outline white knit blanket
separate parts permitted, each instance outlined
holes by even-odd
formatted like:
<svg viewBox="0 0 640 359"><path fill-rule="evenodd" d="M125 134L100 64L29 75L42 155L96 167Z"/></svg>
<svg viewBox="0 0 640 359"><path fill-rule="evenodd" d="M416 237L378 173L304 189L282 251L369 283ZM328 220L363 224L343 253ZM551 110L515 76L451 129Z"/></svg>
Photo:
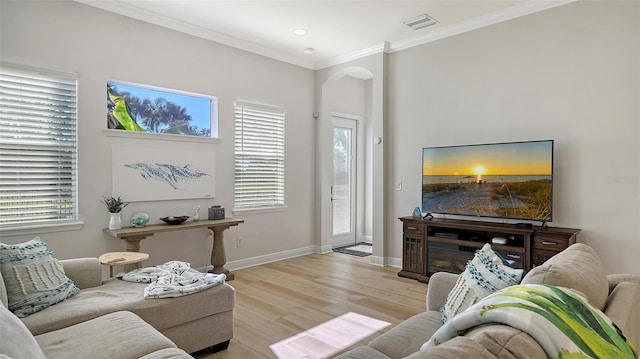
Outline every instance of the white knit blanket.
<svg viewBox="0 0 640 359"><path fill-rule="evenodd" d="M226 278L225 274L202 273L191 269L189 263L178 261L172 261L153 267L141 268L120 274L116 277L121 280L150 284L144 290L144 299L161 298L169 298L182 296L202 291L225 282Z"/></svg>

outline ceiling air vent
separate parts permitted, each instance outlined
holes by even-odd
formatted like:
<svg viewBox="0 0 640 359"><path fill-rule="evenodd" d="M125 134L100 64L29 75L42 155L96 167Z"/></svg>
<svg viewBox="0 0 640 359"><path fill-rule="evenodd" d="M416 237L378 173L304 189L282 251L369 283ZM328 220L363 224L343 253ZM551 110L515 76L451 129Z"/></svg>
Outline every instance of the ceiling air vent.
<svg viewBox="0 0 640 359"><path fill-rule="evenodd" d="M403 22L406 25L410 27L415 30L416 30L433 25L437 24L439 22L426 14L423 14L409 19Z"/></svg>

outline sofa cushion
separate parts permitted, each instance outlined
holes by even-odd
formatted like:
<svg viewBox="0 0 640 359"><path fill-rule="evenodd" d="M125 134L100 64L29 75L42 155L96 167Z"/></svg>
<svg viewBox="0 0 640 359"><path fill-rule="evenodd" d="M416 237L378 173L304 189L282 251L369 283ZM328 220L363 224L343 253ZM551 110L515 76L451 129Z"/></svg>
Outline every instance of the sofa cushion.
<svg viewBox="0 0 640 359"><path fill-rule="evenodd" d="M465 359L469 358L484 359L517 359L521 358L534 359L546 359L547 355L544 351L532 337L518 329L509 326L498 324L488 324L473 328L467 331L464 336L458 336L437 346L422 350L404 359Z"/></svg>
<svg viewBox="0 0 640 359"><path fill-rule="evenodd" d="M486 244L474 254L474 258L467 263L465 271L458 278L456 284L448 295L445 303L441 310L443 322L461 312L477 302L481 299L498 290L519 283L523 274L523 269L514 269L504 263L502 258L495 253L491 248L490 244Z"/></svg>
<svg viewBox="0 0 640 359"><path fill-rule="evenodd" d="M11 358L31 358L36 359L41 358L45 358L44 354L33 336L22 322L2 304L0 304L0 356L5 355Z"/></svg>
<svg viewBox="0 0 640 359"><path fill-rule="evenodd" d="M194 358L188 354L183 350L178 348L165 348L167 349L162 349L149 354L142 357L139 359L173 359L180 358L178 359Z"/></svg>
<svg viewBox="0 0 640 359"><path fill-rule="evenodd" d="M520 358L535 359L546 359L547 355L540 345L529 335L519 329L510 326L499 324L490 324L477 327L469 330L463 336L473 340L498 358L503 358L516 359ZM442 345L448 344L455 346L455 342L453 343L446 342Z"/></svg>
<svg viewBox="0 0 640 359"><path fill-rule="evenodd" d="M613 321L616 325L637 348L640 348L640 283L630 282L621 282L613 289L608 298L604 314Z"/></svg>
<svg viewBox="0 0 640 359"><path fill-rule="evenodd" d="M545 284L571 288L585 295L592 305L596 306L598 309L603 310L608 297L609 287L606 273L600 260L594 250L585 244L581 243L577 243L570 246L548 260L543 264L532 269L522 280L522 284Z"/></svg>
<svg viewBox="0 0 640 359"><path fill-rule="evenodd" d="M353 349L334 358L335 359L390 359L389 357L370 347L361 346L363 347L358 347Z"/></svg>
<svg viewBox="0 0 640 359"><path fill-rule="evenodd" d="M48 359L54 359L58 358L65 359L71 357L96 359L103 358L107 359L114 358L139 358L143 356L165 348L176 348L175 344L137 316L130 312L122 311L105 315L73 326L36 336L37 341Z"/></svg>
<svg viewBox="0 0 640 359"><path fill-rule="evenodd" d="M81 290L77 295L61 303L57 304L55 310L48 310L37 313L23 319L30 331L36 335L72 325L109 313L122 310L130 311L138 315L155 328L160 331L218 313L232 310L235 302L235 291L232 287L225 283L200 292L185 296L167 299L143 299L143 292L147 284L130 282L112 279L99 286Z"/></svg>
<svg viewBox="0 0 640 359"><path fill-rule="evenodd" d="M463 336L459 336L441 345L424 350L420 350L413 354L403 359L467 359L471 358L476 359L497 359L494 355L481 345L474 340ZM499 358L503 359L507 358Z"/></svg>
<svg viewBox="0 0 640 359"><path fill-rule="evenodd" d="M387 332L379 336L370 342L369 346L391 358L402 358L410 354L419 350L422 344L430 338L442 324L440 312L434 311L430 311L417 314L401 323Z"/></svg>
<svg viewBox="0 0 640 359"><path fill-rule="evenodd" d="M48 249L47 244L37 237L27 242L13 245L0 243L0 270L6 288L8 300L8 308L19 317L25 317L60 302L77 293L79 289L65 274L62 264L53 257L53 253Z"/></svg>

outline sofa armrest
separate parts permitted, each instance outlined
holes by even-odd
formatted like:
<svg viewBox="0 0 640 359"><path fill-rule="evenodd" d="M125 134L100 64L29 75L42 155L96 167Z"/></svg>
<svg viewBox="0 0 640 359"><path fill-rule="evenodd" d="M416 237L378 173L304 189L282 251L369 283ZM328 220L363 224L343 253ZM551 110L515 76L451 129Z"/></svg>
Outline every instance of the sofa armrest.
<svg viewBox="0 0 640 359"><path fill-rule="evenodd" d="M102 267L97 258L77 258L73 259L59 260L63 265L66 275L81 289L89 288L101 285L102 283Z"/></svg>
<svg viewBox="0 0 640 359"><path fill-rule="evenodd" d="M430 276L427 289L426 306L427 311L439 311L441 307L445 304L448 294L454 287L458 279L459 275L446 272L439 272Z"/></svg>
<svg viewBox="0 0 640 359"><path fill-rule="evenodd" d="M611 293L619 283L626 282L631 282L640 284L640 277L639 275L627 274L610 274L606 276L609 284L609 293Z"/></svg>
<svg viewBox="0 0 640 359"><path fill-rule="evenodd" d="M628 282L619 282L608 297L604 312L606 316L610 318L623 332L627 339L633 343L637 348L640 344L640 304L640 283Z"/></svg>

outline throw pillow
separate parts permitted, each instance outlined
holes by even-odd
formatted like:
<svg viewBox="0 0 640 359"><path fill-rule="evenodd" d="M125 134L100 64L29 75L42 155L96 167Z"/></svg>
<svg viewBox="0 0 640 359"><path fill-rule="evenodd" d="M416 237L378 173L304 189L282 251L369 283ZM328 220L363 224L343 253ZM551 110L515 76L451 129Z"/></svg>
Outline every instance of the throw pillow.
<svg viewBox="0 0 640 359"><path fill-rule="evenodd" d="M454 287L448 295L445 303L441 310L443 322L463 311L483 298L495 292L500 289L520 283L523 273L523 269L515 269L505 264L501 258L494 252L489 244L486 244L474 254L474 258L467 262L465 271L460 275Z"/></svg>
<svg viewBox="0 0 640 359"><path fill-rule="evenodd" d="M19 319L0 303L0 333L2 333L1 341L0 358L30 358L46 358L34 337L21 320Z"/></svg>
<svg viewBox="0 0 640 359"><path fill-rule="evenodd" d="M559 286L571 288L584 294L589 300L593 304L600 310L604 310L609 293L609 285L606 272L601 261L597 255L594 249L583 243L575 243L551 258L541 265L534 268L523 278L522 284L542 284Z"/></svg>
<svg viewBox="0 0 640 359"><path fill-rule="evenodd" d="M17 317L25 317L62 301L79 292L79 288L65 274L62 264L53 257L53 253L48 249L47 244L37 237L27 242L14 245L0 243L0 270L6 288L8 300L8 307Z"/></svg>

